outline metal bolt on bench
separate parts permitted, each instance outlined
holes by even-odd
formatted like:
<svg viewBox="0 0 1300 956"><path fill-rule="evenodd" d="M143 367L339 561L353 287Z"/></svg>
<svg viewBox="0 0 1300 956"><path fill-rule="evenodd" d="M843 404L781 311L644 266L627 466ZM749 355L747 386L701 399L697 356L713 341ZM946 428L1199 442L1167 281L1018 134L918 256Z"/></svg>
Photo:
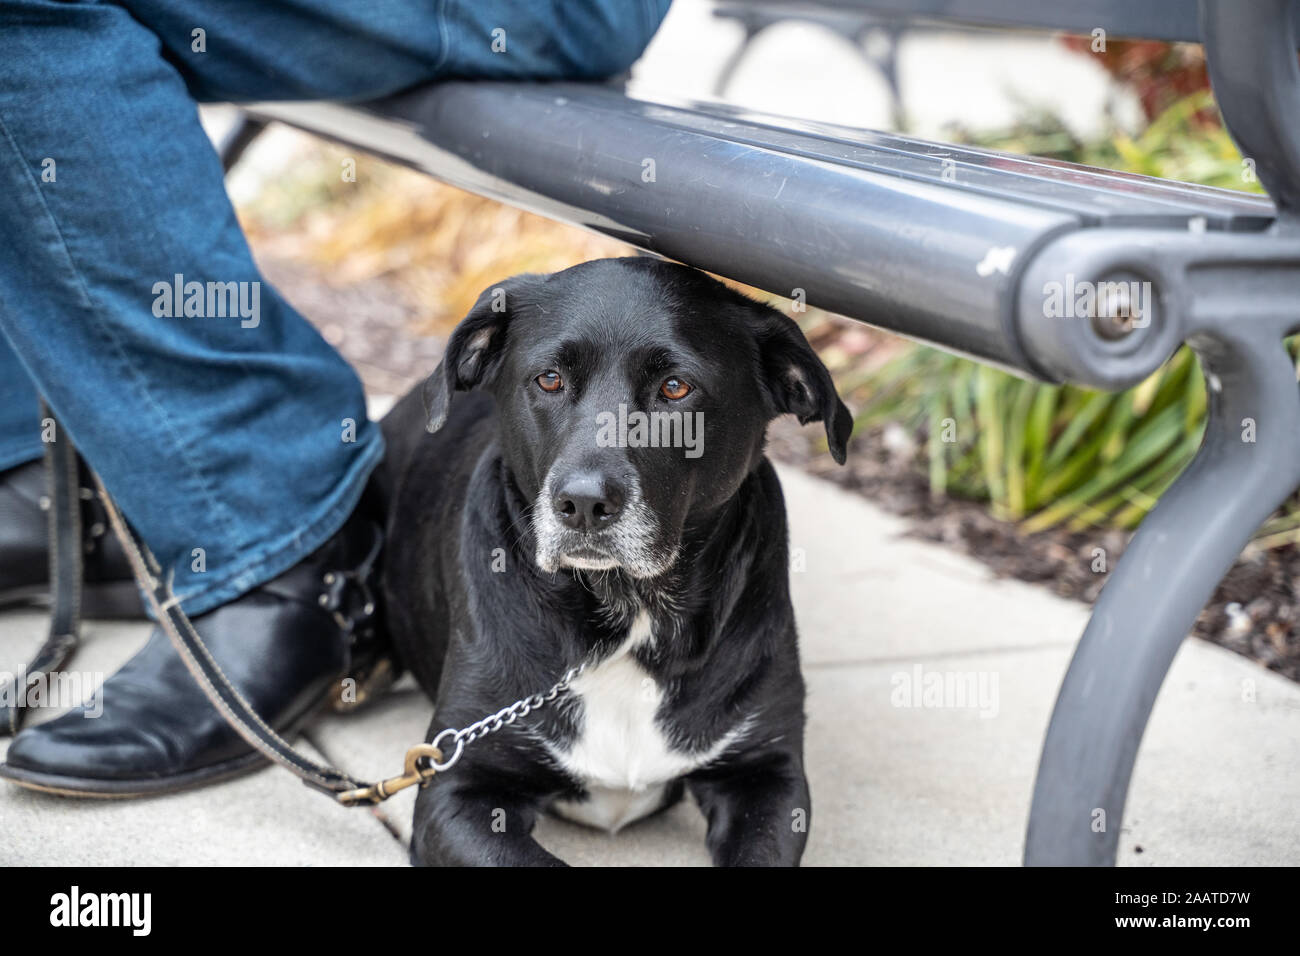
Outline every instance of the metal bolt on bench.
<svg viewBox="0 0 1300 956"><path fill-rule="evenodd" d="M415 167L453 185L622 239L645 250L782 294L803 288L810 303L1041 380L1119 390L1141 382L1185 342L1197 352L1209 384L1209 418L1202 448L1138 530L1100 597L1061 688L1042 753L1023 855L1027 865L1113 864L1132 767L1154 700L1176 651L1217 584L1256 529L1300 484L1300 390L1282 338L1300 330L1300 76L1297 66L1295 3L1263 0L1244 7L1221 0L1165 0L1143 4L1102 0L1024 5L1013 0L841 0L832 4L899 18L1070 29L1204 42L1214 90L1230 131L1274 199L879 133L763 116L729 106L660 102L610 87L578 84L445 83L372 104L257 104L221 150L228 167L267 121L276 119ZM1045 289L1086 282L1114 290L1092 319L1048 316ZM1152 294L1134 303L1128 282L1148 283ZM645 158L656 160L656 182L641 181ZM1244 419L1256 422L1257 441L1241 440ZM1105 829L1093 830L1098 809L1105 812Z"/></svg>

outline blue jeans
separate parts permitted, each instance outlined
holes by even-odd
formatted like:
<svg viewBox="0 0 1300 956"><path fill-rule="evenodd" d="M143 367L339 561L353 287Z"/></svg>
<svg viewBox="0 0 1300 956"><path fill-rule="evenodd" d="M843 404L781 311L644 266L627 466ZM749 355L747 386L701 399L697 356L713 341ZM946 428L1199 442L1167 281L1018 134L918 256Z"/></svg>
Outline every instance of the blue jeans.
<svg viewBox="0 0 1300 956"><path fill-rule="evenodd" d="M370 98L449 76L497 78L600 78L622 71L638 56L667 11L667 0L0 0L0 371L0 470L31 460L41 453L40 393L161 563L173 573L173 589L191 615L221 605L294 565L343 526L383 452L381 433L366 420L363 391L353 369L260 277L225 193L221 166L197 119L196 101ZM504 30L505 52L492 51L497 29Z"/></svg>

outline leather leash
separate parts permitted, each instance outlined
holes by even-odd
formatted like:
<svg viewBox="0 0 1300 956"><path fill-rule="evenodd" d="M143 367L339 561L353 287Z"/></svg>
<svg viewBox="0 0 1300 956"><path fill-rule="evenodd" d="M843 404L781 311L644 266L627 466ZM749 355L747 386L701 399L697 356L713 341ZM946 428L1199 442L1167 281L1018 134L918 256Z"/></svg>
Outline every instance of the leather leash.
<svg viewBox="0 0 1300 956"><path fill-rule="evenodd" d="M374 783L365 783L339 770L318 763L295 749L264 721L226 677L171 590L154 556L129 526L96 473L95 478L99 496L115 533L121 542L133 572L156 619L209 701L245 741L269 759L298 776L305 785L331 796L343 806L374 805L405 789L428 781L438 770L428 762L441 761L442 753L434 744L420 743L406 751L403 773Z"/></svg>
<svg viewBox="0 0 1300 956"><path fill-rule="evenodd" d="M25 717L30 690L50 674L59 671L72 655L79 643L82 577L82 520L78 456L74 446L55 421L52 441L46 442L44 452L47 493L44 503L48 513L50 577L53 592L51 620L47 637L22 674L11 676L0 691L0 724L11 734L17 733ZM41 402L42 421L54 421L48 406Z"/></svg>
<svg viewBox="0 0 1300 956"><path fill-rule="evenodd" d="M288 769L309 786L331 796L343 806L374 805L411 786L424 783L436 773L443 753L434 744L422 743L407 750L402 773L370 784L318 763L300 753L265 723L227 678L183 610L149 549L135 536L97 474L92 473L99 498L129 561L135 578L157 620L209 701L241 737L268 759ZM81 600L83 579L80 465L76 447L42 401L41 418L54 424L54 440L45 443L46 499L42 504L48 512L52 613L48 636L23 673L12 677L0 691L0 727L16 734L24 717L30 688L63 667L79 645Z"/></svg>

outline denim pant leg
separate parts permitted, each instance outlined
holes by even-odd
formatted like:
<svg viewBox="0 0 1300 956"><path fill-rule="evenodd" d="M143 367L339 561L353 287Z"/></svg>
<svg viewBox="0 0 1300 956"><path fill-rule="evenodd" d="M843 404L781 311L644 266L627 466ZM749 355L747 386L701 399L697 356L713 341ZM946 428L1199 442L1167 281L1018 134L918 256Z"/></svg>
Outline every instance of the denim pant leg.
<svg viewBox="0 0 1300 956"><path fill-rule="evenodd" d="M40 458L42 454L42 446L39 437L38 397L32 382L13 349L0 330L0 471Z"/></svg>
<svg viewBox="0 0 1300 956"><path fill-rule="evenodd" d="M625 71L644 50L666 14L671 0L298 0L116 0L159 37L165 56L177 65L195 99L201 102L316 99L359 100L387 95L420 83L451 77L482 79L602 79ZM202 30L202 43L196 43L195 30Z"/></svg>
<svg viewBox="0 0 1300 956"><path fill-rule="evenodd" d="M0 231L9 241L0 262L0 333L173 580L174 591L195 615L232 599L295 564L342 525L383 453L380 432L367 423L362 389L352 369L258 274L224 191L221 167L197 120L194 99L362 98L381 95L445 75L596 76L625 67L648 40L666 9L666 0L428 0L317 0L310 4L255 0L122 0L0 0ZM20 429L31 393L5 382L20 411L0 417L0 451L20 461L37 453ZM0 345L0 374L10 375L12 356ZM497 28L506 31L503 49L494 48Z"/></svg>

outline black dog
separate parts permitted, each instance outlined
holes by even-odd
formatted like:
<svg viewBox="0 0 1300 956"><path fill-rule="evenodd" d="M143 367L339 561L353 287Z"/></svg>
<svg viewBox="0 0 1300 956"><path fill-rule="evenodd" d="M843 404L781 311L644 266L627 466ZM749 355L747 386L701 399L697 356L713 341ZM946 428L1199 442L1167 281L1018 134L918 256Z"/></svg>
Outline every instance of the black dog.
<svg viewBox="0 0 1300 956"><path fill-rule="evenodd" d="M447 728L464 728L516 701L547 692L569 669L586 664L567 693L466 747L455 766L434 777L417 798L412 858L426 864L563 865L530 837L537 814L545 809L611 830L672 804L688 785L707 816L710 854L718 865L796 865L804 849L811 806L803 766L804 691L788 587L786 518L777 475L763 454L767 423L784 412L824 422L831 454L842 464L852 421L826 370L792 320L689 268L646 258L592 261L550 276L521 275L484 294L453 333L442 361L422 390L405 397L384 420L390 512L384 596L398 654L438 705L428 739Z"/></svg>

